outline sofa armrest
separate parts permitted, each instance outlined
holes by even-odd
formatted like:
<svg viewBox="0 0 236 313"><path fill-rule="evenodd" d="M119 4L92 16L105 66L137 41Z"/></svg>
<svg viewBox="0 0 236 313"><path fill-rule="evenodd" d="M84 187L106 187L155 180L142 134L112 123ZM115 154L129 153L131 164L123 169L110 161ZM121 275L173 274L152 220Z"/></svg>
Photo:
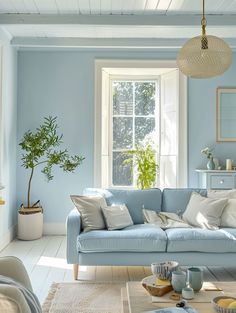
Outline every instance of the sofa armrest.
<svg viewBox="0 0 236 313"><path fill-rule="evenodd" d="M78 262L78 257L77 242L77 238L81 231L81 218L80 214L77 209L73 209L69 214L67 218L66 224L67 238L67 263L72 264L77 264Z"/></svg>

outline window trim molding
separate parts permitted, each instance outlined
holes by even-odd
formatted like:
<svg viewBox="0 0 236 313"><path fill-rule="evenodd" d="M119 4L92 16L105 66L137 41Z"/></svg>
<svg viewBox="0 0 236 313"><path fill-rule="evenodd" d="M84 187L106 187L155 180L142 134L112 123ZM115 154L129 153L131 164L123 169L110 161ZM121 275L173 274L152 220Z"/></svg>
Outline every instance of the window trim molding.
<svg viewBox="0 0 236 313"><path fill-rule="evenodd" d="M101 188L101 179L102 157L101 153L102 135L102 71L106 68L177 68L177 64L175 60L124 60L102 59L95 59L95 75L94 120L94 187ZM182 172L182 176L178 176L178 182L177 180L178 187L188 187L188 144L187 103L187 77L185 76L179 71L179 111L179 157L178 172Z"/></svg>
<svg viewBox="0 0 236 313"><path fill-rule="evenodd" d="M109 91L110 95L110 102L111 104L113 100L112 93L112 85L113 81L123 81L121 80L127 81L129 80L138 82L145 81L151 81L157 83L159 83L160 77L160 75L130 75L132 76L126 75L115 75L111 74L110 77ZM111 126L108 131L110 131L109 138L109 169L110 173L109 178L109 188L113 188L112 189L116 188L121 189L121 188L126 189L134 189L135 185L130 186L114 185L112 183L113 178L112 171L112 151L113 153L112 144L112 137L113 139L112 132L113 130ZM111 119L113 118L112 111L112 110L109 112L110 126L112 125ZM156 119L156 114L152 116L142 116L145 117L151 117ZM130 115L129 117L134 117L134 115ZM135 178L133 182L134 184L135 180ZM134 177L136 176L135 174Z"/></svg>
<svg viewBox="0 0 236 313"><path fill-rule="evenodd" d="M3 134L4 130L3 123L3 47L4 46L0 45L0 188L3 187L3 157L4 153L3 142Z"/></svg>

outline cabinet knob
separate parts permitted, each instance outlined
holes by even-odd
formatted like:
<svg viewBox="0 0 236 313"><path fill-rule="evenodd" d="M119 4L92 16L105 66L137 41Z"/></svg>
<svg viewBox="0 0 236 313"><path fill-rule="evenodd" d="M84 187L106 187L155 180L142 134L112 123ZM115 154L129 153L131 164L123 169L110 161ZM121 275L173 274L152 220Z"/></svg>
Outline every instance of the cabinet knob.
<svg viewBox="0 0 236 313"><path fill-rule="evenodd" d="M223 184L224 182L223 178L221 181L220 179L220 184Z"/></svg>

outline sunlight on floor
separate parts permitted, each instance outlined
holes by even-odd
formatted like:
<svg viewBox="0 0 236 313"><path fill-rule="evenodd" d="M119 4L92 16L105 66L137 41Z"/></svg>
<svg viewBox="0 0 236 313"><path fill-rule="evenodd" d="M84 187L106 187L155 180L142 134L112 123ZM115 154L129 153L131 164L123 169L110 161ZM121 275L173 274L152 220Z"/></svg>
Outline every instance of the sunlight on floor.
<svg viewBox="0 0 236 313"><path fill-rule="evenodd" d="M50 267L66 269L72 269L72 265L71 264L67 264L66 259L53 257L49 257L41 256L38 262L37 261L37 265ZM79 270L83 272L86 272L87 270L87 266L80 266Z"/></svg>

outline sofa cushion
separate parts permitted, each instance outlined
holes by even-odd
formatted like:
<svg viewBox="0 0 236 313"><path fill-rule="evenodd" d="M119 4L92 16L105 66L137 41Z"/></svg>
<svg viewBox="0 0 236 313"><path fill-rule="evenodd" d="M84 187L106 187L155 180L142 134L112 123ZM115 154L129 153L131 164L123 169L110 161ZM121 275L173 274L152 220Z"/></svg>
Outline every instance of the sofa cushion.
<svg viewBox="0 0 236 313"><path fill-rule="evenodd" d="M191 196L192 192L196 192L203 196L207 196L207 191L204 189L181 188L177 189L171 189L167 188L163 190L162 197L162 211L167 212L172 212L176 213L179 212L184 212L187 206Z"/></svg>
<svg viewBox="0 0 236 313"><path fill-rule="evenodd" d="M135 224L141 224L145 222L143 217L142 210L144 208L152 210L159 212L161 211L161 201L162 197L161 190L156 188L143 190L131 190L109 189L101 189L87 188L84 190L84 194L99 194L104 196L106 200L108 206L115 205L125 204L127 207L134 223Z"/></svg>
<svg viewBox="0 0 236 313"><path fill-rule="evenodd" d="M167 252L211 252L215 253L236 252L236 228L223 228L216 230L212 230L196 228L185 228L179 229L170 229L166 230L167 240Z"/></svg>
<svg viewBox="0 0 236 313"><path fill-rule="evenodd" d="M109 230L98 230L85 233L81 233L78 237L78 252L119 252L123 251L132 252L162 252L166 251L166 234L162 229L157 227L153 225L143 224L138 225L133 225L121 230L107 231Z"/></svg>

